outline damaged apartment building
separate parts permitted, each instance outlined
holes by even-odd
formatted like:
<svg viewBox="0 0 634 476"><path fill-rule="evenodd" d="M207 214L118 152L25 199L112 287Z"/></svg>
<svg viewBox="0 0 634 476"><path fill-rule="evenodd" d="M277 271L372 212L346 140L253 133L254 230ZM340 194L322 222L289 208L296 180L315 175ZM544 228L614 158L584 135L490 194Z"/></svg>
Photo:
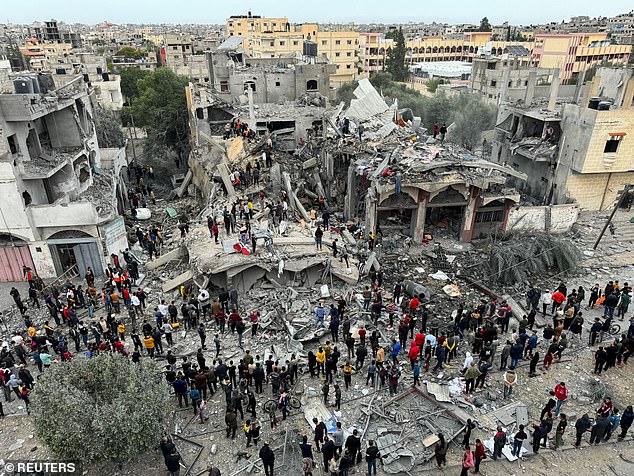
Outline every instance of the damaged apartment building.
<svg viewBox="0 0 634 476"><path fill-rule="evenodd" d="M634 111L633 107L634 89L634 70L630 68L606 68L598 68L592 79L584 83L582 77L577 85L560 85L558 74L552 75L548 97L534 97L536 74L531 74L524 99L505 96L500 106L492 149L492 159L526 174L527 180L511 179L509 183L516 187L535 203L549 205L576 202L582 210L601 210L612 207L623 189L634 182Z"/></svg>
<svg viewBox="0 0 634 476"><path fill-rule="evenodd" d="M22 266L29 266L43 278L84 273L90 265L97 276L103 273L105 257L127 248L126 230L121 216L127 192L120 173L126 164L125 149L100 149L97 143L93 114L94 92L81 75L57 88L51 74L21 73L11 79L14 91L0 93L0 192L3 202L0 221L0 281L19 281L23 279Z"/></svg>
<svg viewBox="0 0 634 476"><path fill-rule="evenodd" d="M234 118L247 123L258 135L271 134L278 148L282 150L293 150L312 133L322 130L323 116L331 92L329 78L334 66L326 63L308 62L315 58L290 56L286 58L250 58L243 52L242 41L238 38L229 38L213 52L208 52L210 84L191 84L188 90L188 102L192 120L198 124L192 129L195 144L200 144L199 135L222 135L227 124Z"/></svg>

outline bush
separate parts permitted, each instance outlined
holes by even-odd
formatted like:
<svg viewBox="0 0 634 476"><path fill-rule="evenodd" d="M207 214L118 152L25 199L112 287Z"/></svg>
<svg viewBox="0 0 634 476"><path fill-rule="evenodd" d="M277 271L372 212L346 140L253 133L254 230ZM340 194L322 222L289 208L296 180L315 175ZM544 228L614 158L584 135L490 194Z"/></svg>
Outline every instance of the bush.
<svg viewBox="0 0 634 476"><path fill-rule="evenodd" d="M163 421L169 396L168 388L158 366L151 360L144 360L142 366L132 364L123 355L107 353L98 355L86 361L78 357L71 362L53 365L39 377L32 396L34 420L37 434L56 457L66 460L95 461L113 460L126 461L147 449L158 445L163 429Z"/></svg>

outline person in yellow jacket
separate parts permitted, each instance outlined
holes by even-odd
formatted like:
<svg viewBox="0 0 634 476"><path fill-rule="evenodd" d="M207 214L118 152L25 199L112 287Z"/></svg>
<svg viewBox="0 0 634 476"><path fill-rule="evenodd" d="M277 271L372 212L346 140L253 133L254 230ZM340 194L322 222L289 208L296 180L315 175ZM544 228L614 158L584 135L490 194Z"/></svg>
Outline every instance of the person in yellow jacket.
<svg viewBox="0 0 634 476"><path fill-rule="evenodd" d="M153 358L154 356L154 349L155 345L154 340L151 336L147 335L144 338L144 344L150 357Z"/></svg>
<svg viewBox="0 0 634 476"><path fill-rule="evenodd" d="M326 353L321 346L319 348L316 354L317 368L317 377L321 376L320 375L320 372L325 374L325 367Z"/></svg>
<svg viewBox="0 0 634 476"><path fill-rule="evenodd" d="M349 387L351 383L351 379L353 371L354 370L352 365L348 361L343 365L344 383L345 381L346 390L349 390Z"/></svg>
<svg viewBox="0 0 634 476"><path fill-rule="evenodd" d="M125 340L125 326L123 322L119 321L117 328L117 331L120 339L123 343Z"/></svg>

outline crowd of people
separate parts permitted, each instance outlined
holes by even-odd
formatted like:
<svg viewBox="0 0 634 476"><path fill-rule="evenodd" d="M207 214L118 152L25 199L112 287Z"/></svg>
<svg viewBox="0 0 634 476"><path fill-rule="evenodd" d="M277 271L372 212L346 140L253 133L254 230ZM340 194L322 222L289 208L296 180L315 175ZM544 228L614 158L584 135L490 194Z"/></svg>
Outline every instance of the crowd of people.
<svg viewBox="0 0 634 476"><path fill-rule="evenodd" d="M50 317L41 327L34 325L16 287L10 293L24 320L25 331L16 333L1 347L0 368L6 402L16 396L29 405L29 393L37 383L29 371L29 357L40 374L57 361L71 360L83 350L88 358L98 352L119 352L137 364L144 358L165 358L164 376L173 390L178 407L190 407L202 425L209 419L208 401L217 393L223 396L226 437L234 440L242 427L246 446L258 447L264 435L272 433L292 412L293 389L301 372L320 383L324 404L340 411L344 394L356 384L394 396L410 385L420 387L422 374L444 371L446 365L464 359L460 366L466 399L489 383L501 389L504 398L511 398L519 381L518 368L528 362L530 377L552 371L573 340L594 352L596 374L617 366L625 366L634 349L634 321L618 336L612 334L614 320L626 320L632 290L629 284L611 280L605 287L594 286L587 292L581 287L569 290L563 282L552 292L531 287L526 295L527 315L516 316L508 302L483 299L471 306L461 303L442 329L434 325L438 320L421 296L408 295L400 282L386 292L383 270L371 270L360 309L341 297L330 303L320 302L314 309L315 329L326 333L325 342L308 351L305 359L296 353L284 362L264 353L253 355L249 346L258 338L259 310L245 307L236 288L222 290L213 296L189 283L180 287L180 304L160 300L149 310L149 296L134 282L139 278L137 261L126 249L121 256L112 255L99 292L90 267L84 277L86 287L69 282L37 291L34 274L25 268L31 308L38 308L41 295ZM325 473L345 475L365 457L368 474L375 474L381 455L375 442L367 441L365 447L356 429L345 439L341 421L328 432L325 422L316 420L312 445L305 434L300 446L305 476L313 473L316 452L320 454ZM522 457L522 443L530 437L535 454L547 444L555 450L563 445L568 420L563 410L570 391L564 382L557 383L537 422L508 435L500 427L493 436L493 460L500 457L503 446L510 444L513 454ZM582 435L590 431L590 444L606 441L618 430L620 440L626 436L634 416L631 406L616 409L608 397L592 417L588 413L575 422L576 446L580 447ZM462 468L477 473L487 454L480 438L471 446L470 435L476 424L469 421L464 433ZM194 357L177 357L171 351L180 328L196 333L201 343ZM275 456L266 439L259 451L267 475L274 472ZM448 444L441 433L433 450L439 467L445 466ZM223 215L240 215L245 222L252 217L248 201L223 211ZM587 332L584 328L584 312L602 305L603 312ZM227 347L242 349L242 358L225 360L220 354ZM167 448L164 452L167 468L176 467L174 453ZM538 316L553 319L538 330ZM499 382L489 382L492 370L500 371ZM275 402L262 413L262 401ZM211 239L218 235L213 222L210 228ZM213 335L213 346L207 347L207 335ZM370 324L356 318L360 311ZM233 232L232 226L225 223L227 233ZM270 430L261 428L266 421Z"/></svg>

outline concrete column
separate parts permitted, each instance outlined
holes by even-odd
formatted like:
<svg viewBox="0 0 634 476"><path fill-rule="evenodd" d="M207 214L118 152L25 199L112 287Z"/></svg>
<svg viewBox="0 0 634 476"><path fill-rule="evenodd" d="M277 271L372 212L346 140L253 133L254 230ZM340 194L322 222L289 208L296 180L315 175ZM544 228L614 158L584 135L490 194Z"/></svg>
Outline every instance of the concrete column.
<svg viewBox="0 0 634 476"><path fill-rule="evenodd" d="M377 204L378 200L374 194L367 193L366 198L366 215L365 219L366 229L366 235L376 230L377 216Z"/></svg>
<svg viewBox="0 0 634 476"><path fill-rule="evenodd" d="M418 207L416 211L415 217L414 230L414 242L419 245L422 242L424 231L426 215L426 211L428 200L428 193L419 190L419 196Z"/></svg>
<svg viewBox="0 0 634 476"><path fill-rule="evenodd" d="M528 84L526 89L525 100L525 104L530 105L534 98L536 81L537 77L537 72L534 70L530 70L528 77Z"/></svg>
<svg viewBox="0 0 634 476"><path fill-rule="evenodd" d="M634 99L634 78L631 78L628 83L625 91L623 101L622 108L627 110L632 109L632 103Z"/></svg>
<svg viewBox="0 0 634 476"><path fill-rule="evenodd" d="M356 204L356 196L357 192L355 188L355 182L354 167L352 164L348 167L347 184L346 194L344 198L344 218L349 221L354 215L355 208Z"/></svg>
<svg viewBox="0 0 634 476"><path fill-rule="evenodd" d="M574 102L579 105L584 106L582 107L588 106L583 104L579 104L579 100L580 100L584 82L585 81L586 71L588 70L583 70L578 76L577 83L575 89L574 98Z"/></svg>
<svg viewBox="0 0 634 476"><path fill-rule="evenodd" d="M478 199L479 189L475 187L471 187L471 192L467 206L465 207L465 211L463 217L463 223L460 236L460 240L467 242L471 240L473 229L474 222Z"/></svg>
<svg viewBox="0 0 634 476"><path fill-rule="evenodd" d="M553 80L550 89L549 93L550 93L549 97L548 110L553 112L555 109L558 96L560 82L559 75L553 77Z"/></svg>
<svg viewBox="0 0 634 476"><path fill-rule="evenodd" d="M498 99L498 105L505 101L507 95L509 76L510 78L510 70L511 70L510 66L509 66L504 69L502 77L502 85L499 98Z"/></svg>

